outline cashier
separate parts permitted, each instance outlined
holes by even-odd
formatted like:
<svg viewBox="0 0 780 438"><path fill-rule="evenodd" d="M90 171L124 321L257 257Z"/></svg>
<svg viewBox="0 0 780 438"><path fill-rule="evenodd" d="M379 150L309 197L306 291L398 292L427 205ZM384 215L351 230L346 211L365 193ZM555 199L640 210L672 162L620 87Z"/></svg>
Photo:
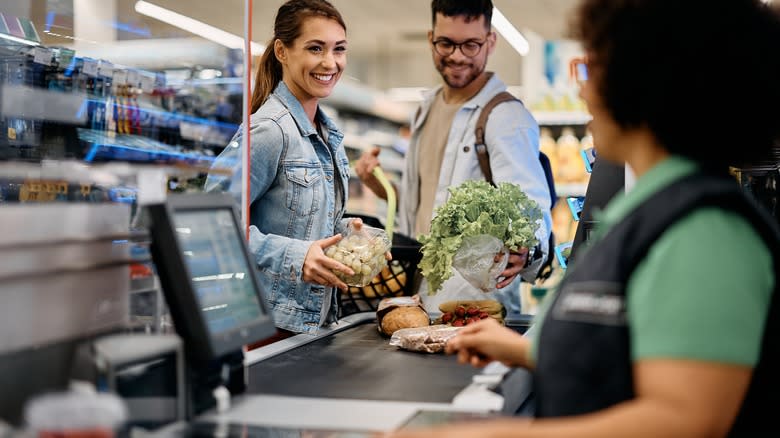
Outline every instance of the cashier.
<svg viewBox="0 0 780 438"><path fill-rule="evenodd" d="M581 94L593 119L590 127L599 158L629 165L638 178L631 192L618 194L600 215L600 228L570 265L554 296L548 299L530 337L523 337L489 319L463 329L446 347L462 362L481 367L493 360L533 370L536 419L512 418L400 433L396 437L678 437L777 436L776 418L780 401L778 274L780 270L780 241L777 224L746 196L728 172L730 164L750 163L766 155L780 135L780 56L780 19L758 0L584 0L577 10L573 29L586 51L587 63L580 68Z"/></svg>
<svg viewBox="0 0 780 438"><path fill-rule="evenodd" d="M336 320L335 288L346 289L347 285L334 274L334 270L353 275L352 269L326 256L323 250L339 241L346 201L349 166L342 142L343 134L319 106L319 100L330 95L346 67L347 40L345 24L339 12L326 0L289 0L280 6L275 19L273 36L262 56L256 77L252 99L249 208L249 247L257 262L259 278L273 311L279 339L298 333L316 333L322 325ZM233 179L226 179L213 170L206 181L206 191L230 190L240 200L243 183L240 172L234 172ZM241 128L235 137L215 161L213 168L241 166Z"/></svg>

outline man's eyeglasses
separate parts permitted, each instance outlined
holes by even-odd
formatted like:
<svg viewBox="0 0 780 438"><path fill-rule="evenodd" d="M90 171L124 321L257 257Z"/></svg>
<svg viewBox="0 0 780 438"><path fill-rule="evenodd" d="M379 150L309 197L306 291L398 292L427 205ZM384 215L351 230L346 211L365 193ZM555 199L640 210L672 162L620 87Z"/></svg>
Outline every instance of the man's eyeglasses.
<svg viewBox="0 0 780 438"><path fill-rule="evenodd" d="M570 78L576 82L581 85L588 80L588 62L587 58L572 58L569 63L569 72Z"/></svg>
<svg viewBox="0 0 780 438"><path fill-rule="evenodd" d="M456 43L444 37L433 42L434 49L438 55L445 57L453 54L457 48L460 48L462 54L467 57L476 57L480 52L482 47L488 40L482 41L468 40L461 43Z"/></svg>

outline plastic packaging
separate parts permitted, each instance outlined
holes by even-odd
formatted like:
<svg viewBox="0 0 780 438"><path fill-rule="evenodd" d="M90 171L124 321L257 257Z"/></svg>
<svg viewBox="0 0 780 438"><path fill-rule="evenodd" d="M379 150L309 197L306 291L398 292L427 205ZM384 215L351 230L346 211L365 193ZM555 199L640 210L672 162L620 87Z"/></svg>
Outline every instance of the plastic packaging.
<svg viewBox="0 0 780 438"><path fill-rule="evenodd" d="M119 397L113 394L95 392L93 387L86 385L79 385L67 392L45 394L29 401L25 408L25 419L29 428L40 436L73 437L104 437L108 438L114 436L116 430L127 420L127 411L125 405Z"/></svg>
<svg viewBox="0 0 780 438"><path fill-rule="evenodd" d="M465 279L473 286L485 292L494 291L500 274L507 267L509 252L498 238L490 235L479 235L464 238L461 246L454 256L452 265L460 274ZM497 263L495 259L498 254L503 255Z"/></svg>
<svg viewBox="0 0 780 438"><path fill-rule="evenodd" d="M416 328L408 328L397 330L391 337L389 344L407 350L420 352L435 353L443 352L446 345L447 341L456 335L460 328L446 325L433 325L429 326Z"/></svg>
<svg viewBox="0 0 780 438"><path fill-rule="evenodd" d="M324 251L327 256L349 267L354 271L354 275L348 276L338 270L333 272L349 286L367 286L372 280L387 264L385 255L392 247L385 231L380 229L364 225L360 227L354 227L351 222L347 227L342 240L335 245L329 247Z"/></svg>
<svg viewBox="0 0 780 438"><path fill-rule="evenodd" d="M579 139L575 136L572 128L567 127L562 130L562 135L557 139L558 153L558 163L559 167L558 174L558 180L563 183L573 183L582 182L587 175L580 156L581 145Z"/></svg>

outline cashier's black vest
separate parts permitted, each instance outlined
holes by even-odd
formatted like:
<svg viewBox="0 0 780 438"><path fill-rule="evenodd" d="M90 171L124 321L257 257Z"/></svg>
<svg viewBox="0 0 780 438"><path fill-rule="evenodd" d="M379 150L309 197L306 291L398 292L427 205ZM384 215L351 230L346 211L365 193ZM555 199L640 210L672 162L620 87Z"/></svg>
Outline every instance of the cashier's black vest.
<svg viewBox="0 0 780 438"><path fill-rule="evenodd" d="M540 344L534 382L538 417L552 417L585 414L634 398L629 333L626 316L625 286L638 263L645 257L648 249L665 230L689 213L703 207L714 207L738 213L750 221L772 252L775 269L775 287L763 336L761 356L755 369L747 395L730 436L742 436L759 426L769 424L770 416L780 405L780 364L778 360L778 308L780 260L780 233L770 217L743 193L734 180L697 174L685 178L654 195L614 227L600 240L578 255L571 265L541 327ZM722 257L729 257L729 248L723 248ZM739 299L738 294L751 291L734 291L735 299ZM708 317L704 315L691 315L692 318Z"/></svg>

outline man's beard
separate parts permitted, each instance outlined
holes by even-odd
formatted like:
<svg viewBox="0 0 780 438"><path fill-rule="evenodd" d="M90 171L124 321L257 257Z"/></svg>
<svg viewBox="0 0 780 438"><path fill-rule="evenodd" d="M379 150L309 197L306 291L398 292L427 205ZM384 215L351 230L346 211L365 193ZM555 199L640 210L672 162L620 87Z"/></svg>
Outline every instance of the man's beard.
<svg viewBox="0 0 780 438"><path fill-rule="evenodd" d="M437 69L445 82L450 87L456 89L465 88L481 75L485 68L485 64L480 67L473 63L465 64L459 64L447 63L446 61L442 61L438 64ZM450 65L465 65L471 68L460 72L456 79L450 74L445 73L445 69Z"/></svg>

